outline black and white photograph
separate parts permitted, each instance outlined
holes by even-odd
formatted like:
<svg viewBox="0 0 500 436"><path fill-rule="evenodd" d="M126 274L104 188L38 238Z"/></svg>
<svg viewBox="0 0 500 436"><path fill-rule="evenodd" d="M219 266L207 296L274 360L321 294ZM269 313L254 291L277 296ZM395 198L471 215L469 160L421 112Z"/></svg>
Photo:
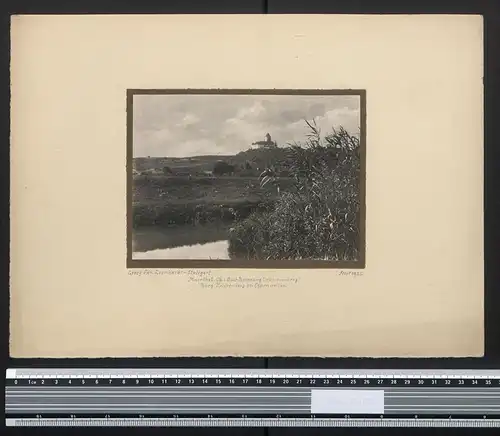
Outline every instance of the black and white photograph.
<svg viewBox="0 0 500 436"><path fill-rule="evenodd" d="M311 91L249 90L245 91L223 90L148 91L128 90L128 177L129 215L128 220L129 258L137 267L149 260L166 267L174 261L209 261L209 267L237 265L303 267L342 267L364 268L364 211L365 155L364 130L364 91L345 90Z"/></svg>
<svg viewBox="0 0 500 436"><path fill-rule="evenodd" d="M9 352L12 359L90 359L138 359L149 367L159 361L173 367L227 365L234 357L240 367L284 367L289 358L303 367L334 358L359 364L360 359L473 359L485 354L485 322L498 311L485 312L485 242L485 201L485 162L492 161L485 151L483 16L455 15L236 14L112 15L15 15L11 21L11 101L10 242Z"/></svg>

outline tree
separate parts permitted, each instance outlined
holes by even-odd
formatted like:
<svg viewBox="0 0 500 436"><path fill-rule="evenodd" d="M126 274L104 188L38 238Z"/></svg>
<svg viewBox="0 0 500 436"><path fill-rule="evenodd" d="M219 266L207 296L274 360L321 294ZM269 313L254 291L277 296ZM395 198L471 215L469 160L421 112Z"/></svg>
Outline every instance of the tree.
<svg viewBox="0 0 500 436"><path fill-rule="evenodd" d="M232 165L224 161L219 161L215 163L213 170L213 174L216 175L221 176L225 174L229 174L234 172L236 168Z"/></svg>

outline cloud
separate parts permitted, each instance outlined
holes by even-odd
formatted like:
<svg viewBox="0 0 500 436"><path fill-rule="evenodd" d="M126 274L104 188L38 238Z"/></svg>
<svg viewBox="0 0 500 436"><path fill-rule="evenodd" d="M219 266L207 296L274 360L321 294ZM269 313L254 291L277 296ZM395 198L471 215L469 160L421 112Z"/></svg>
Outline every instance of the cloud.
<svg viewBox="0 0 500 436"><path fill-rule="evenodd" d="M360 125L360 114L359 109L349 109L348 107L339 108L328 111L316 121L321 128L323 133L331 132L333 127L343 126L348 131L352 134L358 134Z"/></svg>
<svg viewBox="0 0 500 436"><path fill-rule="evenodd" d="M217 144L211 139L201 139L189 140L183 143L183 155L190 156L200 155L207 154L205 150L212 150L212 154L220 154L216 152L217 148Z"/></svg>
<svg viewBox="0 0 500 436"><path fill-rule="evenodd" d="M304 140L308 129L303 119L314 119L325 133L333 127L343 126L352 133L357 133L359 126L359 96L284 96L262 95L142 95L135 96L133 109L134 123L133 130L134 156L190 156L198 154L234 154L249 148L251 143L263 139L268 131L279 144Z"/></svg>
<svg viewBox="0 0 500 436"><path fill-rule="evenodd" d="M250 107L246 107L240 108L237 112L235 119L248 120L257 120L261 117L266 115L267 110L262 101L256 100Z"/></svg>
<svg viewBox="0 0 500 436"><path fill-rule="evenodd" d="M195 125L199 123L201 121L199 117L194 114L190 113L188 113L182 118L181 122L177 124L178 126L185 127Z"/></svg>

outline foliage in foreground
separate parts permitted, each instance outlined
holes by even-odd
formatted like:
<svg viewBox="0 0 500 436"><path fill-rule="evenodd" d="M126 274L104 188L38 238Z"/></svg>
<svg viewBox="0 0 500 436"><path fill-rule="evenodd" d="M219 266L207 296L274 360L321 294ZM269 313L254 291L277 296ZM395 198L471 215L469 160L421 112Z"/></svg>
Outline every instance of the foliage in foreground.
<svg viewBox="0 0 500 436"><path fill-rule="evenodd" d="M359 253L359 213L360 209L359 194L360 168L359 139L342 128L322 137L315 123L306 122L311 132L303 144L292 144L287 149L291 175L296 179L293 188L280 193L280 175L272 168L267 168L262 174L261 181L263 185L270 183L275 184L279 197L273 208L263 212L255 212L245 219L236 223L230 234L229 252L232 257L242 257L250 259L306 259L357 260Z"/></svg>

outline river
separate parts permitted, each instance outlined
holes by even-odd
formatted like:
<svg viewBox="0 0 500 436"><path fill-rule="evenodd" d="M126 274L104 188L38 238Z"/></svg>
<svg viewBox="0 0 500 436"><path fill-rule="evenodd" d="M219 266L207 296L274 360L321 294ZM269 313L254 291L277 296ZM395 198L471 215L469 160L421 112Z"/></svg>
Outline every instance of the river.
<svg viewBox="0 0 500 436"><path fill-rule="evenodd" d="M133 252L133 259L177 259L188 260L211 259L229 259L228 248L228 241L225 240L219 241L202 244L189 245L178 247L152 250L144 252Z"/></svg>
<svg viewBox="0 0 500 436"><path fill-rule="evenodd" d="M154 227L145 228L134 230L133 239L133 249L132 258L137 260L152 259L176 259L189 260L212 259L230 259L228 251L229 244L227 238L228 230L227 226L218 225L214 226L176 226L168 228Z"/></svg>

